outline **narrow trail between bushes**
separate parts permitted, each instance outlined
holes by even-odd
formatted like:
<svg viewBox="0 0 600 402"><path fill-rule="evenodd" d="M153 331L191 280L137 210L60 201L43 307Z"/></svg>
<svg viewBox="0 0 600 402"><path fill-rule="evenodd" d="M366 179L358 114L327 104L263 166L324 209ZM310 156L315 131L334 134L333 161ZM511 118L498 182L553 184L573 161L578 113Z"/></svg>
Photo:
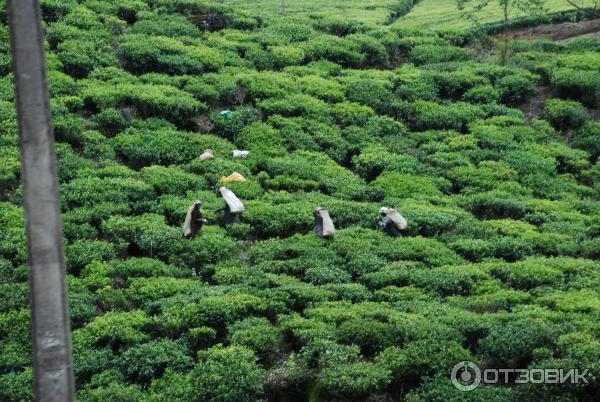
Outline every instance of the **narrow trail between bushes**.
<svg viewBox="0 0 600 402"><path fill-rule="evenodd" d="M578 22L568 22L553 24L545 24L523 28L510 29L507 33L510 40L533 40L546 39L558 41L566 40L585 35L600 37L600 19ZM500 33L491 36L496 39L502 39L504 34Z"/></svg>
<svg viewBox="0 0 600 402"><path fill-rule="evenodd" d="M539 85L535 88L535 92L527 102L520 106L521 111L525 114L525 117L529 120L536 118L541 118L544 112L544 105L546 101L552 97L552 91L550 87L546 85Z"/></svg>

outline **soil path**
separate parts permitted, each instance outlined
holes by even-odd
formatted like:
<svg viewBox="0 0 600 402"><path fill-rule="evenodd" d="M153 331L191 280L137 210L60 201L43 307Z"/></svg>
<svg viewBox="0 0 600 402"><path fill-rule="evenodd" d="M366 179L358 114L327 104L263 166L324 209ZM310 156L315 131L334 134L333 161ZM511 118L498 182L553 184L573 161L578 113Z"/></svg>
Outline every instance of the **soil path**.
<svg viewBox="0 0 600 402"><path fill-rule="evenodd" d="M508 32L509 39L520 40L550 39L558 41L584 35L592 35L600 37L600 19L585 21L575 23L569 22L554 24L545 24L524 28L513 29ZM498 39L502 38L502 32L491 36Z"/></svg>

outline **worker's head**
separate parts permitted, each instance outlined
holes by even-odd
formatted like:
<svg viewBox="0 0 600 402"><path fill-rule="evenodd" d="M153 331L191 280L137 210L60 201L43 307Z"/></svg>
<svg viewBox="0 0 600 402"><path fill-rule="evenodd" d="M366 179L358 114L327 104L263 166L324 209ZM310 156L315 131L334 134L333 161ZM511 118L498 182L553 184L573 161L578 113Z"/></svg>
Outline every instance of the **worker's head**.
<svg viewBox="0 0 600 402"><path fill-rule="evenodd" d="M380 214L384 215L388 214L391 210L389 208L385 207L381 207L379 213L380 211Z"/></svg>
<svg viewBox="0 0 600 402"><path fill-rule="evenodd" d="M202 204L203 204L201 200L197 200L194 202L194 206L198 208L202 206Z"/></svg>

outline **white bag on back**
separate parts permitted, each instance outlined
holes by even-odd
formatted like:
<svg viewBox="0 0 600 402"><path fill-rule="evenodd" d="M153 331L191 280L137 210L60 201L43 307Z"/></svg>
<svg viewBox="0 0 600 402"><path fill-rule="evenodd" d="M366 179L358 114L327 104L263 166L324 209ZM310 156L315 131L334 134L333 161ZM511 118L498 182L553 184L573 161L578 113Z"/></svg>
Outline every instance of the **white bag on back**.
<svg viewBox="0 0 600 402"><path fill-rule="evenodd" d="M407 225L407 222L405 218L399 213L395 210L390 208L386 208L384 207L382 208L381 208L380 212L385 214L385 215L391 219L398 228L398 229L402 230L406 229Z"/></svg>
<svg viewBox="0 0 600 402"><path fill-rule="evenodd" d="M246 150L234 150L232 154L234 158L247 158L250 152Z"/></svg>
<svg viewBox="0 0 600 402"><path fill-rule="evenodd" d="M223 197L229 208L231 213L238 214L244 212L245 208L243 204L235 194L230 190L225 187L221 187L219 191Z"/></svg>

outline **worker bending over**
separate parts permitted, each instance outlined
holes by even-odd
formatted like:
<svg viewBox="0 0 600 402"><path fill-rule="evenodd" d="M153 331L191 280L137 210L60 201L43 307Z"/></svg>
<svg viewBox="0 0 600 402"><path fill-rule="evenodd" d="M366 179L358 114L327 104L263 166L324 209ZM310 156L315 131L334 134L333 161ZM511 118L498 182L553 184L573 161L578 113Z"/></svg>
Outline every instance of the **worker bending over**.
<svg viewBox="0 0 600 402"><path fill-rule="evenodd" d="M384 217L379 223L379 227L384 230L387 234L391 236L396 237L402 236L401 231L406 229L407 225L406 219L395 210L387 207L382 207L380 210L380 214Z"/></svg>
<svg viewBox="0 0 600 402"><path fill-rule="evenodd" d="M235 194L230 190L225 187L220 187L219 192L225 201L224 224L226 225L234 223L240 223L240 215L246 210L243 204Z"/></svg>

